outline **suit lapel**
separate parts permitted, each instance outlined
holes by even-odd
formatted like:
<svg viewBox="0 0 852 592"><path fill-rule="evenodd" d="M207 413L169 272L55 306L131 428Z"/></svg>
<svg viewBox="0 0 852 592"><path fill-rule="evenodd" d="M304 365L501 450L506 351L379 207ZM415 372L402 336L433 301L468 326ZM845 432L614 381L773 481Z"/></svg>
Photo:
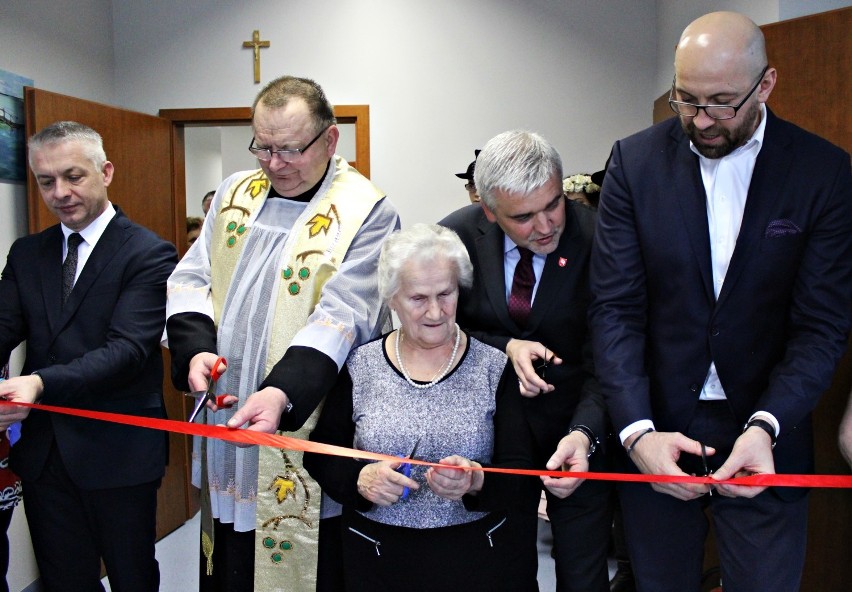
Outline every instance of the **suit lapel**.
<svg viewBox="0 0 852 592"><path fill-rule="evenodd" d="M62 310L62 258L64 238L60 226L57 225L45 231L39 246L40 251L38 256L39 272L41 280L42 294L41 294L49 328L51 334L55 333L54 329L59 322Z"/></svg>
<svg viewBox="0 0 852 592"><path fill-rule="evenodd" d="M748 261L754 260L774 206L778 201L779 189L785 186L785 179L791 167L791 152L785 148L790 139L779 134L777 126L772 125L773 114L767 109L767 123L764 134L764 141L755 163L739 233L718 301L717 306L721 306L734 288Z"/></svg>
<svg viewBox="0 0 852 592"><path fill-rule="evenodd" d="M474 264L480 271L486 295L496 315L504 326L511 328L517 328L508 313L504 268L504 234L497 223L490 223L483 215L479 223L479 230L481 234L476 240L476 247L474 251L476 260Z"/></svg>
<svg viewBox="0 0 852 592"><path fill-rule="evenodd" d="M117 211L92 251L86 263L65 304L61 309L61 315L57 330L61 330L73 316L80 305L84 301L86 294L101 275L129 237L127 218Z"/></svg>
<svg viewBox="0 0 852 592"><path fill-rule="evenodd" d="M691 250L696 261L707 297L712 302L715 298L712 279L712 267L706 203L706 193L701 175L698 157L689 147L689 141L678 126L672 130L672 141L668 147L672 153L667 161L672 163L672 174L674 195L679 207Z"/></svg>

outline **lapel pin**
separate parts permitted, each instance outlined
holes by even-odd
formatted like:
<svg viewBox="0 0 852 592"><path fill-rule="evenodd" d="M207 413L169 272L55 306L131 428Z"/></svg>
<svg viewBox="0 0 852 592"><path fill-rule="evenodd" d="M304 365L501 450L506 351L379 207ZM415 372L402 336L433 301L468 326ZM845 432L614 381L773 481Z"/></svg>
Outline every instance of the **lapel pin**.
<svg viewBox="0 0 852 592"><path fill-rule="evenodd" d="M564 257L559 257L558 262L559 267L566 267L567 263L567 259Z"/></svg>

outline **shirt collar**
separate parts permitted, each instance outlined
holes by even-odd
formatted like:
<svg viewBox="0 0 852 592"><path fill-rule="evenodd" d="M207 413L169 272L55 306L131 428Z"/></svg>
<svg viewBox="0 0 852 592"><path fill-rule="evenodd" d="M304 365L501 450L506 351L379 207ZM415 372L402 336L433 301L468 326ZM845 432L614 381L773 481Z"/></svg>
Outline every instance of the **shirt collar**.
<svg viewBox="0 0 852 592"><path fill-rule="evenodd" d="M508 254L514 250L519 248L509 237L509 236L504 233L504 257ZM538 254L533 251L533 259L545 259L545 255ZM520 251L518 251L516 256L520 257Z"/></svg>
<svg viewBox="0 0 852 592"><path fill-rule="evenodd" d="M86 227L78 232L88 245L94 246L102 235L110 222L117 212L111 202L108 202L107 209ZM66 243L69 236L75 232L61 223L61 229Z"/></svg>
<svg viewBox="0 0 852 592"><path fill-rule="evenodd" d="M516 244L509 238L509 236L504 233L504 256L510 252L514 249L518 248Z"/></svg>

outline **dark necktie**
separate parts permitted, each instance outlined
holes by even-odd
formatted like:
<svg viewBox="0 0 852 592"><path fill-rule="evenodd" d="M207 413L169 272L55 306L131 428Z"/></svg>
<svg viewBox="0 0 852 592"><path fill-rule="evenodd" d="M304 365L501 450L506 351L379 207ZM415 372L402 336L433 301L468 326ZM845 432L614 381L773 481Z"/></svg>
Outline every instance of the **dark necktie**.
<svg viewBox="0 0 852 592"><path fill-rule="evenodd" d="M533 289L535 284L535 274L533 268L533 252L525 248L517 247L521 257L515 268L512 286L508 302L508 311L510 316L520 328L524 328L530 313Z"/></svg>
<svg viewBox="0 0 852 592"><path fill-rule="evenodd" d="M73 287L77 268L78 258L78 246L83 240L82 236L78 233L73 233L67 238L68 247L67 254L62 266L63 280L63 289L62 300L63 306L66 301Z"/></svg>

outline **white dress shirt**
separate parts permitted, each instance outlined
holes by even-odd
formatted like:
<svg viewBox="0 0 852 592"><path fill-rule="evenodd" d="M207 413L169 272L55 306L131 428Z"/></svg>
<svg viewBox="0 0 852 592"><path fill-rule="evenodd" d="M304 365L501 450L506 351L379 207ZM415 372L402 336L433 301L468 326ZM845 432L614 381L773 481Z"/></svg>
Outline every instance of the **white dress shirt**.
<svg viewBox="0 0 852 592"><path fill-rule="evenodd" d="M761 121L751 138L744 144L722 158L708 158L699 153L691 141L690 149L699 156L701 174L706 194L706 204L711 252L712 275L715 298L719 297L736 244L741 225L749 188L757 156L762 146L767 118L765 105L761 104ZM716 370L715 363L711 362L699 398L706 401L727 399ZM619 433L622 442L633 433L653 426L652 420L644 419L631 424ZM777 437L781 427L773 415L764 411L759 411L751 416L759 415L772 423Z"/></svg>
<svg viewBox="0 0 852 592"><path fill-rule="evenodd" d="M78 232L83 239L78 246L78 260L74 282L76 283L90 255L96 244L106 229L109 223L116 214L116 210L112 204L108 202L107 208L94 220L86 227ZM75 232L61 223L61 228L64 238L62 256L63 263L67 255L68 243L68 237Z"/></svg>
<svg viewBox="0 0 852 592"><path fill-rule="evenodd" d="M520 261L520 253L517 246L508 236L504 234L504 281L506 301L508 302L514 278L514 274L517 263ZM530 304L534 302L538 286L544 267L546 256L534 253L532 263L535 276L535 283Z"/></svg>

